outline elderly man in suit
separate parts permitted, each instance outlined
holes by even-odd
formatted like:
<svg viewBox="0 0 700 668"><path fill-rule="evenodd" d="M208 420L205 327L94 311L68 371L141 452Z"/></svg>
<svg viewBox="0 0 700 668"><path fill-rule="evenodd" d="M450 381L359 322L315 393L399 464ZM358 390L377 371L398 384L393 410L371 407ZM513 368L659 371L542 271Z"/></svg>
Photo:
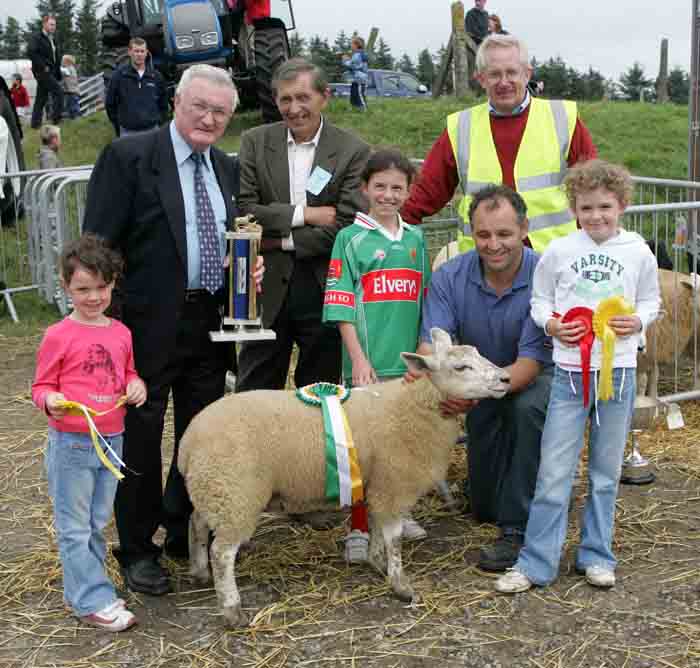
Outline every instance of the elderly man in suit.
<svg viewBox="0 0 700 668"><path fill-rule="evenodd" d="M162 549L152 541L159 524L166 526L165 552L174 557L187 557L188 523L191 507L182 477L176 467L179 440L193 416L222 395L231 351L226 345L211 343L208 332L219 328L219 306L223 299L224 273L224 231L237 212L238 162L212 146L225 132L239 97L226 71L203 64L190 67L183 75L174 98L175 120L161 129L117 140L103 150L96 164L89 185L84 229L104 237L124 255L126 269L121 285L123 322L132 330L136 365L148 388L148 401L141 407L127 412L124 445L126 478L120 483L114 505L120 546L115 552L130 589L156 596L170 591L169 576L157 560ZM163 493L161 443L168 396L172 389L174 405L175 451ZM256 276L259 283L263 274L260 266Z"/></svg>
<svg viewBox="0 0 700 668"><path fill-rule="evenodd" d="M243 135L240 148L241 176L240 205L243 211L254 214L263 229L262 247L265 259L266 273L262 300L264 325L276 331L277 340L245 343L241 346L236 391L284 388L293 344L300 348L295 374L296 385L301 386L319 381L338 382L340 377L340 340L335 329L324 327L321 322L324 290L331 250L338 229L352 223L356 211L365 209L360 194L360 175L369 154L369 146L354 135L331 124L322 114L330 95L325 75L321 69L304 59L294 58L281 65L275 73L272 87L283 121L250 130Z"/></svg>
<svg viewBox="0 0 700 668"><path fill-rule="evenodd" d="M27 48L27 52L32 64L32 71L37 84L37 90L31 120L31 127L37 129L42 125L44 107L50 94L52 98L52 119L54 124L60 123L63 109L63 90L60 82L62 77L61 70L61 56L55 39L56 21L54 15L44 15L42 19L42 29L31 36Z"/></svg>

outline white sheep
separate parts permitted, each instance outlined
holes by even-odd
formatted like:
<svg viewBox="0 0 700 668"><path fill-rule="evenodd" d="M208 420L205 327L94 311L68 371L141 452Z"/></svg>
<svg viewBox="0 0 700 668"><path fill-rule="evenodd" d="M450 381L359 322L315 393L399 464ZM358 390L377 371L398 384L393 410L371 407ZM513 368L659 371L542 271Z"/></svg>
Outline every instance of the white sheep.
<svg viewBox="0 0 700 668"><path fill-rule="evenodd" d="M647 395L653 398L658 397L658 363L667 364L673 363L676 354L681 354L692 344L694 328L700 326L700 292L697 288L697 276L677 273L669 270L659 269L659 282L662 301L661 308L663 315L646 329L646 346L638 355L637 363L638 395Z"/></svg>
<svg viewBox="0 0 700 668"><path fill-rule="evenodd" d="M180 443L178 466L183 475L195 510L190 521L190 573L198 581L209 581L207 545L210 529L215 537L210 549L213 576L220 607L228 624L235 626L247 624L235 578L235 559L241 544L252 539L259 516L275 496L286 511L295 513L331 509L324 500L325 478L324 435L321 408L306 405L291 391L262 391L228 395L207 407L193 419ZM401 545L401 513L410 510L417 500L446 476L451 446L458 434L457 420L442 418L438 406L443 395L465 398L502 397L508 389L509 375L480 355L473 346L453 346L447 333L436 328L431 331L434 353L424 356L403 352L408 367L428 374L411 384L398 379L353 393L344 404L357 452L371 519L369 558L372 565L386 574L398 598L409 601L415 596L409 579L402 570Z"/></svg>

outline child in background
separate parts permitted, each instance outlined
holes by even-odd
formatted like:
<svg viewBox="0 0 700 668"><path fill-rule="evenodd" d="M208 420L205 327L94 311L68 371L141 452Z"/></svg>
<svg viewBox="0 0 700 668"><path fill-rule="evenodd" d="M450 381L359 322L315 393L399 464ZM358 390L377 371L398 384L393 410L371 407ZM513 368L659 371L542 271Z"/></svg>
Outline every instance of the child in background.
<svg viewBox="0 0 700 668"><path fill-rule="evenodd" d="M352 53L342 61L343 66L350 74L352 78L350 100L352 106L362 111L366 111L367 107L365 93L368 80L368 58L364 48L364 40L356 35L351 41Z"/></svg>
<svg viewBox="0 0 700 668"><path fill-rule="evenodd" d="M572 167L564 181L570 205L582 229L550 243L536 267L533 280L532 319L553 337L555 372L541 445L541 456L535 494L531 505L523 547L513 568L495 582L497 592L520 593L535 585L547 585L556 579L567 528L568 510L574 475L583 445L585 426L590 416L587 496L575 566L591 585L605 588L614 586L616 561L612 551L615 505L625 445L635 398L637 348L642 331L658 316L660 300L656 259L640 236L620 227L620 219L632 196L631 176L625 169L596 159ZM594 311L602 300L620 295L634 310L634 314L612 313L606 323L616 336L612 366L612 397L606 401L598 399L598 384L603 358L598 338L589 349L590 313L569 311L580 306ZM581 373L590 350L590 371L586 380Z"/></svg>
<svg viewBox="0 0 700 668"><path fill-rule="evenodd" d="M409 160L395 150L379 150L370 157L362 175L362 191L369 201L369 215L358 212L352 225L341 230L336 237L331 258L324 302L323 319L325 323L337 323L343 342L343 378L346 385L362 386L404 376L406 367L399 353L415 350L418 342L419 325L424 292L430 279L430 264L421 230L402 221L398 211L407 199L415 170ZM346 541L346 559L350 562L366 561L368 550L368 526L366 506L358 504L352 508L351 532ZM402 535L407 539L420 539L426 536L425 530L408 515L404 515Z"/></svg>
<svg viewBox="0 0 700 668"><path fill-rule="evenodd" d="M23 84L23 80L21 75L18 73L13 76L13 83L10 90L11 98L20 117L25 116L31 104L31 103L27 89Z"/></svg>
<svg viewBox="0 0 700 668"><path fill-rule="evenodd" d="M68 115L71 119L75 119L81 115L80 108L80 96L78 75L74 57L69 54L65 54L62 58L61 72L62 74L62 84L64 92L65 108Z"/></svg>
<svg viewBox="0 0 700 668"><path fill-rule="evenodd" d="M45 124L40 129L39 137L40 135L39 169L55 169L63 167L63 163L58 155L61 145L61 131L59 127L55 125Z"/></svg>
<svg viewBox="0 0 700 668"><path fill-rule="evenodd" d="M127 403L140 407L146 400L146 387L135 371L130 331L124 325L105 316L116 280L122 269L121 257L95 236L85 235L66 247L62 254L60 264L62 286L72 300L74 309L68 317L47 329L37 355L37 368L32 390L33 401L49 418L48 446L45 457L49 491L53 504L56 534L63 571L64 601L74 615L87 624L114 632L123 631L138 622L117 594L105 571L106 542L102 532L111 516L118 480L98 458L85 417L66 413L63 401L76 401L103 414L94 418L97 429L112 449L104 451L107 458L121 457L125 408L120 402L124 396Z"/></svg>

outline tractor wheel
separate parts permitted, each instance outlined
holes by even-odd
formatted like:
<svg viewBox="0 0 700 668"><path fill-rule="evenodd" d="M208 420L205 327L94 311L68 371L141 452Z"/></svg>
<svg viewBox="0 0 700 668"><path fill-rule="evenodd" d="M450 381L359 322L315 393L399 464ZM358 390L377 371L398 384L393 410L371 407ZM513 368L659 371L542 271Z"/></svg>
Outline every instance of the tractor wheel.
<svg viewBox="0 0 700 668"><path fill-rule="evenodd" d="M11 173L25 170L25 163L20 130L17 117L14 111L10 100L4 92L0 90L0 114L7 124L9 132L9 137L7 153L7 172ZM5 180L2 186L4 197L0 202L2 221L2 226L13 226L22 214L23 208L22 202L23 178Z"/></svg>
<svg viewBox="0 0 700 668"><path fill-rule="evenodd" d="M129 61L128 48L126 47L118 47L110 49L104 49L101 58L101 65L104 79L105 91L108 89L112 74L119 66Z"/></svg>
<svg viewBox="0 0 700 668"><path fill-rule="evenodd" d="M272 92L271 84L274 73L278 66L291 57L285 27L275 25L256 27L254 37L254 45L256 81L258 100L262 112L263 120L268 123L281 120Z"/></svg>

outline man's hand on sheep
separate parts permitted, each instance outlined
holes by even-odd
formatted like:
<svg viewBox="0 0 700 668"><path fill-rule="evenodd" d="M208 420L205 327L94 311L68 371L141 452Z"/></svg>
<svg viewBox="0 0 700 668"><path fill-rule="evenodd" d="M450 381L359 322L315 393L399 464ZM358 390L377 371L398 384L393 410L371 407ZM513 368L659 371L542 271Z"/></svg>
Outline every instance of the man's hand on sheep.
<svg viewBox="0 0 700 668"><path fill-rule="evenodd" d="M479 403L479 400L471 399L461 399L448 397L439 403L441 417L446 418L459 416L468 412ZM405 372L403 379L407 383L413 383L426 374L410 369Z"/></svg>
<svg viewBox="0 0 700 668"><path fill-rule="evenodd" d="M642 330L642 323L640 318L635 315L623 315L621 316L615 316L609 319L608 324L617 336L623 337L632 335Z"/></svg>

